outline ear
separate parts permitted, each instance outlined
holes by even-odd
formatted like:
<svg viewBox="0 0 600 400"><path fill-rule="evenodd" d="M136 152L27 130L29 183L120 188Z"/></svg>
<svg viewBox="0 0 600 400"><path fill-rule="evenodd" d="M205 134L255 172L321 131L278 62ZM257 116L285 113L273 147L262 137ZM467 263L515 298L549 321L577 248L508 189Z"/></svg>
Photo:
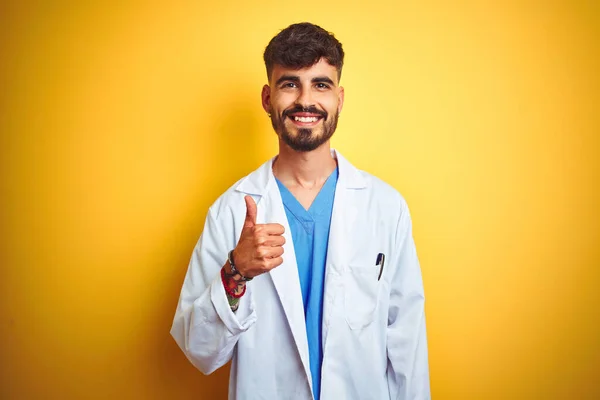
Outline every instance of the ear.
<svg viewBox="0 0 600 400"><path fill-rule="evenodd" d="M344 88L340 86L338 92L338 107L337 112L338 110L338 114L341 113L343 107L344 101Z"/></svg>
<svg viewBox="0 0 600 400"><path fill-rule="evenodd" d="M266 84L262 87L262 91L261 96L263 109L269 114L271 113L270 92L270 87Z"/></svg>

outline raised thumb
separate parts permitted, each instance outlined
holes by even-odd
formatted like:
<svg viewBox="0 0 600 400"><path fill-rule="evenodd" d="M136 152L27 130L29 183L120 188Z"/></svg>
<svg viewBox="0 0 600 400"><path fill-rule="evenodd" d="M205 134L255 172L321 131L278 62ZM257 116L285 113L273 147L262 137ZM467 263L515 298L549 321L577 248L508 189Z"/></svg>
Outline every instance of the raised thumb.
<svg viewBox="0 0 600 400"><path fill-rule="evenodd" d="M246 210L246 215L244 225L244 227L252 227L256 224L257 212L257 206L254 200L251 196L247 195L249 196L245 196Z"/></svg>

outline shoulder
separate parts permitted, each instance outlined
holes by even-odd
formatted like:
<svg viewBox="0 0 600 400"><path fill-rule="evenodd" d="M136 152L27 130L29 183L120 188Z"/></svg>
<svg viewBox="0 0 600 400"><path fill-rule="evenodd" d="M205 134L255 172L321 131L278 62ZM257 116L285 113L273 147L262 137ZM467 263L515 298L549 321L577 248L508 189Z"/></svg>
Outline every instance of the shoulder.
<svg viewBox="0 0 600 400"><path fill-rule="evenodd" d="M230 186L224 193L219 196L209 209L209 215L216 220L220 220L237 215L245 215L246 208L244 198L247 195L251 195L258 204L259 199L265 192L269 178L271 159L249 174L243 177Z"/></svg>
<svg viewBox="0 0 600 400"><path fill-rule="evenodd" d="M349 188L363 190L367 197L368 203L367 205L369 212L375 212L389 219L394 219L399 217L407 208L407 204L404 198L396 188L374 175L358 168L336 151L340 170L340 174L345 173L346 177L343 183Z"/></svg>
<svg viewBox="0 0 600 400"><path fill-rule="evenodd" d="M374 175L362 170L358 170L365 181L369 194L370 199L380 208L388 211L392 214L397 214L398 216L408 211L408 206L406 200L398 190L388 183Z"/></svg>
<svg viewBox="0 0 600 400"><path fill-rule="evenodd" d="M227 219L235 214L235 210L239 208L245 208L244 196L247 195L236 189L247 177L244 177L233 184L223 193L219 196L209 208L208 213L213 219L218 220Z"/></svg>

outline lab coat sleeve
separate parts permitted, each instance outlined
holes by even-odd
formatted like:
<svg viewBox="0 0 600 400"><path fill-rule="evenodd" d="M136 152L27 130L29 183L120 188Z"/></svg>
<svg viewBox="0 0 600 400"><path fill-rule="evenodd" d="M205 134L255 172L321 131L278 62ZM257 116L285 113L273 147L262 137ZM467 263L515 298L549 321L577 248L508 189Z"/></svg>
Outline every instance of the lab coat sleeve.
<svg viewBox="0 0 600 400"><path fill-rule="evenodd" d="M255 323L256 317L252 296L251 283L248 283L246 293L240 300L238 309L235 313L231 311L220 276L220 270L225 263L228 251L235 246L234 239L225 237L225 232L233 232L233 226L226 226L230 221L218 222L212 213L209 209L203 232L193 252L182 288L178 305L170 333L192 364L205 374L210 374L230 360L239 337Z"/></svg>
<svg viewBox="0 0 600 400"><path fill-rule="evenodd" d="M426 400L431 398L429 380L428 355L424 307L424 294L422 278L412 233L412 225L408 207L403 203L397 229L395 245L397 252L394 262L395 270L391 281L390 302L388 317L387 340L387 353L388 357L387 376L390 399L401 400Z"/></svg>

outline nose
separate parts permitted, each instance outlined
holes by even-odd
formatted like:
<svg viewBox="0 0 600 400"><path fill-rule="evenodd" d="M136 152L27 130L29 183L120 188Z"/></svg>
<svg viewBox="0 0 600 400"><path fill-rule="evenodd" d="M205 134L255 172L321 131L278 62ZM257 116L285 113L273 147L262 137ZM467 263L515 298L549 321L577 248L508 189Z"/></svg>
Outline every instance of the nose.
<svg viewBox="0 0 600 400"><path fill-rule="evenodd" d="M310 87L303 87L300 91L297 98L295 103L300 106L306 108L314 105L311 92Z"/></svg>

